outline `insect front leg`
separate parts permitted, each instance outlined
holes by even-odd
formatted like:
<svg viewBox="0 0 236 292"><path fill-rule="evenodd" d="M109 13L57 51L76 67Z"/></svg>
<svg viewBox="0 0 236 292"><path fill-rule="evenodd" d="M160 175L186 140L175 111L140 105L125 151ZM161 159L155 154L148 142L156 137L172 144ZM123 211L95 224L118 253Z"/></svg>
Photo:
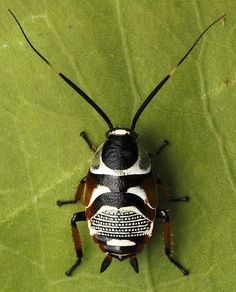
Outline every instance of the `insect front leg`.
<svg viewBox="0 0 236 292"><path fill-rule="evenodd" d="M77 203L80 199L83 194L86 182L86 178L88 177L84 177L80 182L78 186L77 190L75 194L75 198L72 200L59 200L58 199L57 204L59 207L66 204L70 204Z"/></svg>
<svg viewBox="0 0 236 292"><path fill-rule="evenodd" d="M158 192L159 193L168 201L175 201L184 202L188 202L190 198L188 197L190 196L184 196L173 198L168 188L162 180L157 177L156 180Z"/></svg>
<svg viewBox="0 0 236 292"><path fill-rule="evenodd" d="M92 143L88 137L87 133L83 131L80 133L80 136L84 139L86 143L93 152L95 153L97 149L97 147L93 144Z"/></svg>
<svg viewBox="0 0 236 292"><path fill-rule="evenodd" d="M172 244L171 237L171 224L169 216L167 211L163 210L157 210L157 214L156 218L158 219L162 219L164 222L164 237L165 249L165 253L171 263L173 263L177 268L181 270L181 271L185 276L189 275L189 271L182 266L179 262L174 259L172 255L171 244Z"/></svg>
<svg viewBox="0 0 236 292"><path fill-rule="evenodd" d="M159 146L158 150L154 153L149 153L149 157L152 158L154 158L158 156L166 147L170 145L169 141L165 139L161 145Z"/></svg>
<svg viewBox="0 0 236 292"><path fill-rule="evenodd" d="M67 276L71 276L74 270L80 265L83 255L81 241L79 232L76 222L82 221L86 221L85 212L83 211L74 214L71 219L72 236L73 238L74 244L77 257L77 259L74 265L65 273Z"/></svg>

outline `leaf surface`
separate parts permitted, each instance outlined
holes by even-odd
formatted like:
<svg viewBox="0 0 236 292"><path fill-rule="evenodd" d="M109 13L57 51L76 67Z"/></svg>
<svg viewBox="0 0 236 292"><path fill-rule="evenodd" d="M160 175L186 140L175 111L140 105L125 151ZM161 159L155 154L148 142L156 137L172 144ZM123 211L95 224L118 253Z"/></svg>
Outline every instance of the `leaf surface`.
<svg viewBox="0 0 236 292"><path fill-rule="evenodd" d="M7 291L233 291L236 285L235 275L236 171L236 98L235 76L236 62L235 2L230 0L207 1L160 0L130 1L126 0L102 1L70 0L66 1L2 0L0 12L0 128L0 153L1 157L0 176L0 291ZM156 224L152 241L139 256L140 274L134 273L129 263L114 261L104 274L99 275L99 268L104 256L89 236L86 223L79 224L84 252L83 262L72 278L65 277L63 272L74 263L75 257L70 229L70 219L73 213L83 209L82 204L58 208L55 203L58 198L73 198L77 183L87 172L92 155L79 134L84 129L96 145L102 144L107 126L94 110L90 107L43 63L33 52L23 38L7 8L15 13L36 48L98 103L111 118L115 126L128 127L138 107L155 86L177 63L205 27L220 15L228 13L224 23L220 22L211 29L171 80L166 84L141 117L136 127L141 143L151 152L155 151L166 137L172 145L153 162L153 170L161 176L176 195L190 195L191 201L187 204L168 204L160 198L160 208L171 208L176 257L190 270L190 277L184 277L166 258L163 251L161 223Z"/></svg>

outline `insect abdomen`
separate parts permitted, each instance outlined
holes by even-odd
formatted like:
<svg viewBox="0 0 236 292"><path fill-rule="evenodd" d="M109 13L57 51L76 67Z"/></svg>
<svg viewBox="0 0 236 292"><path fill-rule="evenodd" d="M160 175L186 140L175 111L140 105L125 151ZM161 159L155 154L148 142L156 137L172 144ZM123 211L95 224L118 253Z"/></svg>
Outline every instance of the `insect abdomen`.
<svg viewBox="0 0 236 292"><path fill-rule="evenodd" d="M104 208L101 208L97 214L91 218L90 223L91 221L90 229L92 233L91 235L95 234L108 237L109 238L130 238L148 235L151 236L152 226L151 221L142 214L137 212L134 210L128 210L131 208L129 207L118 209L113 208L109 206L104 206Z"/></svg>
<svg viewBox="0 0 236 292"><path fill-rule="evenodd" d="M141 250L139 246L147 243L152 234L153 224L155 217L156 208L150 205L144 189L140 188L140 186L133 186L127 181L128 177L116 177L112 176L98 177L100 176L91 174L88 176L99 183L93 190L90 197L90 201L86 209L86 216L88 220L90 234L105 252L111 252L115 249L115 253L124 254L130 252L137 253L137 248ZM129 188L123 191L114 191L118 185L122 186L127 185ZM144 180L150 180L151 175L144 176L140 175L139 179L140 184ZM135 185L139 178L133 178L135 183ZM100 184L102 183L106 184L106 186Z"/></svg>

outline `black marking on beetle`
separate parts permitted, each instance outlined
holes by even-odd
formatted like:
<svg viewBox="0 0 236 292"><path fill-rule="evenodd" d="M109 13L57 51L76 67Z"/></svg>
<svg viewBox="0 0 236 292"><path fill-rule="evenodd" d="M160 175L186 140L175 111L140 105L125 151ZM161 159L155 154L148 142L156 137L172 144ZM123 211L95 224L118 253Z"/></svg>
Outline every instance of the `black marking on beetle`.
<svg viewBox="0 0 236 292"><path fill-rule="evenodd" d="M134 246L117 246L105 245L104 247L106 251L107 252L113 254L113 253L116 254L130 254L130 255L135 253L136 252L136 248L135 244ZM131 256L126 257L126 258L122 256L122 257L117 259L122 260L123 260Z"/></svg>
<svg viewBox="0 0 236 292"><path fill-rule="evenodd" d="M103 147L102 154L102 159L106 166L112 169L118 170L122 170L130 168L137 161L138 157L138 149L137 144L134 139L134 138L129 135L117 136L111 135L113 136L109 136L105 143Z"/></svg>
<svg viewBox="0 0 236 292"><path fill-rule="evenodd" d="M140 175L117 176L105 175L97 175L91 173L89 174L95 178L98 185L102 185L107 187L113 192L127 192L128 189L132 187L139 186L147 179L152 177L152 173L150 171L148 174Z"/></svg>

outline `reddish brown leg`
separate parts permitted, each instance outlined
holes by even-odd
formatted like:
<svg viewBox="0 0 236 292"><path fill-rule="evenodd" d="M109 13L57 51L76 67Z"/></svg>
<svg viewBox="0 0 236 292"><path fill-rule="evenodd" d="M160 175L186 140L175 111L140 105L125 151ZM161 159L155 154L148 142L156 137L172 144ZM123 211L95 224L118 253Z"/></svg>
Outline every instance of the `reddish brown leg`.
<svg viewBox="0 0 236 292"><path fill-rule="evenodd" d="M171 224L169 216L167 211L163 210L157 210L157 217L158 219L162 219L164 222L164 237L165 249L165 253L171 263L173 263L177 268L181 270L181 271L185 276L189 275L189 271L184 268L180 263L173 258L171 248L172 241L171 240Z"/></svg>
<svg viewBox="0 0 236 292"><path fill-rule="evenodd" d="M170 193L169 190L162 180L161 180L158 178L156 179L158 192L159 193L163 196L164 196L165 199L169 201L175 201L188 202L189 200L189 196L184 196L173 198Z"/></svg>
<svg viewBox="0 0 236 292"><path fill-rule="evenodd" d="M72 235L74 243L77 259L75 263L66 273L67 276L71 276L74 270L80 265L83 255L81 241L79 232L76 222L81 221L86 221L85 214L84 210L83 212L79 212L74 214L71 220Z"/></svg>
<svg viewBox="0 0 236 292"><path fill-rule="evenodd" d="M77 190L75 194L75 199L71 200L59 200L58 199L57 204L59 207L66 204L70 204L77 203L80 199L83 194L85 186L86 181L86 177L84 177L80 182L78 186Z"/></svg>
<svg viewBox="0 0 236 292"><path fill-rule="evenodd" d="M93 145L88 137L87 133L83 131L80 133L80 135L85 141L89 147L93 152L96 152L97 148L95 145Z"/></svg>

